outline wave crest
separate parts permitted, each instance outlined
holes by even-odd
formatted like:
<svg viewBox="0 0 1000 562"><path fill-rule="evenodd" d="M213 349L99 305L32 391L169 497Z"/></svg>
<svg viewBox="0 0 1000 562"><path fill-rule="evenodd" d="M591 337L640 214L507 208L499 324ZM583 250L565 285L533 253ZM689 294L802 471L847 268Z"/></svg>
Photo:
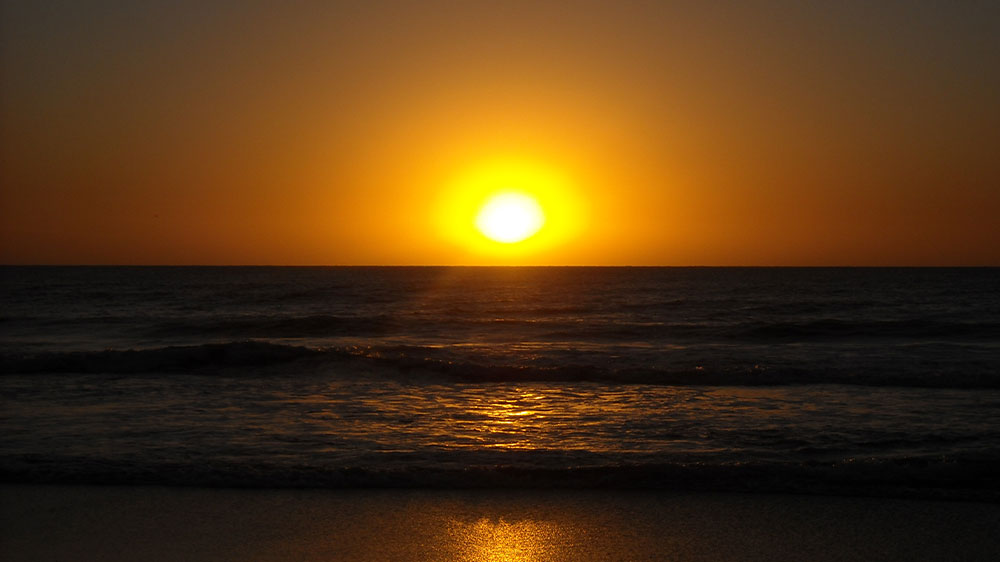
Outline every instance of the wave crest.
<svg viewBox="0 0 1000 562"><path fill-rule="evenodd" d="M133 461L55 456L43 457L9 458L0 465L0 481L45 484L118 484L267 488L421 488L450 489L485 488L502 489L660 489L684 491L721 491L889 496L1000 501L1000 484L994 476L1000 468L1000 459L990 456L975 458L909 457L889 459L845 460L827 463L779 463L749 462L716 464L692 463L621 464L574 467L531 467L512 465L467 465L461 468L416 465L407 467L381 468L362 466L293 465L271 463L201 462L196 465L174 462L137 463Z"/></svg>
<svg viewBox="0 0 1000 562"><path fill-rule="evenodd" d="M0 374L29 374L62 373L126 375L152 373L226 374L237 368L241 377L274 373L266 367L288 365L279 372L310 372L356 376L357 369L339 369L342 365L362 366L366 376L407 377L429 376L459 382L591 382L613 384L646 384L692 386L768 386L814 384L835 384L943 388L1000 388L1000 376L986 364L979 370L973 364L962 371L909 371L897 368L870 368L862 372L850 364L802 367L793 364L772 366L749 363L731 363L725 366L619 367L612 364L569 364L558 366L495 363L495 358L467 353L458 359L437 348L413 346L363 346L318 348L258 341L242 341L148 349L0 354Z"/></svg>

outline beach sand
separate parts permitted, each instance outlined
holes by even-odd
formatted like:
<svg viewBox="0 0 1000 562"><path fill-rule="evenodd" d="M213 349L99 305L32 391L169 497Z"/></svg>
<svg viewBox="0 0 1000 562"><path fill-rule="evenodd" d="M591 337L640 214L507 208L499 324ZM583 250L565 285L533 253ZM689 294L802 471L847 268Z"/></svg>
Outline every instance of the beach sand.
<svg viewBox="0 0 1000 562"><path fill-rule="evenodd" d="M1000 552L1000 505L983 503L751 494L687 494L663 492L495 490L253 490L107 486L42 486L12 485L0 487L2 536L0 558L7 561L46 560L158 561L165 560L423 561L428 560L517 561L671 560L675 561L782 560L996 560Z"/></svg>

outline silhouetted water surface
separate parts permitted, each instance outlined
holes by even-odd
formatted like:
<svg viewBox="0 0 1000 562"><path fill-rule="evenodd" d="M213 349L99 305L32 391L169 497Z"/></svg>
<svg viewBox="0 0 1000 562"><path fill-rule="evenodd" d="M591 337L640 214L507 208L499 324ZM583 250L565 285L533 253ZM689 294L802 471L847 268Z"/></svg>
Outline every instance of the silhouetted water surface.
<svg viewBox="0 0 1000 562"><path fill-rule="evenodd" d="M871 493L998 499L1000 463L1000 269L572 268L2 268L0 473L7 481L124 482L257 486L510 486L645 487Z"/></svg>

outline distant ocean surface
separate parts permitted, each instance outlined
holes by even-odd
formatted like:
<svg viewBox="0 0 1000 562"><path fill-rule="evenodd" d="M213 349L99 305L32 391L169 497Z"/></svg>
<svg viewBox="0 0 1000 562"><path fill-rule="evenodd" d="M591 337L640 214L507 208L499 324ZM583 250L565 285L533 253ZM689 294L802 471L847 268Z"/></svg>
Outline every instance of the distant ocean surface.
<svg viewBox="0 0 1000 562"><path fill-rule="evenodd" d="M0 297L0 480L11 482L108 483L270 487L548 487L768 491L1000 500L1000 269L706 268L561 268L3 267Z"/></svg>

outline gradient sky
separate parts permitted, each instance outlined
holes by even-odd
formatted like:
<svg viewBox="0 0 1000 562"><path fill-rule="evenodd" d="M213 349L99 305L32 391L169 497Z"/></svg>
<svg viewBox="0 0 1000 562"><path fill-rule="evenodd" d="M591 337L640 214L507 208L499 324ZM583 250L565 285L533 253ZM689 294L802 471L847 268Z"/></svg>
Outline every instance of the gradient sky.
<svg viewBox="0 0 1000 562"><path fill-rule="evenodd" d="M998 2L525 2L234 2L3 1L0 103L0 262L34 264L482 264L682 265L1000 265L1000 6ZM440 223L462 177L501 161L558 173L576 229L554 243L499 255L445 236Z"/></svg>

